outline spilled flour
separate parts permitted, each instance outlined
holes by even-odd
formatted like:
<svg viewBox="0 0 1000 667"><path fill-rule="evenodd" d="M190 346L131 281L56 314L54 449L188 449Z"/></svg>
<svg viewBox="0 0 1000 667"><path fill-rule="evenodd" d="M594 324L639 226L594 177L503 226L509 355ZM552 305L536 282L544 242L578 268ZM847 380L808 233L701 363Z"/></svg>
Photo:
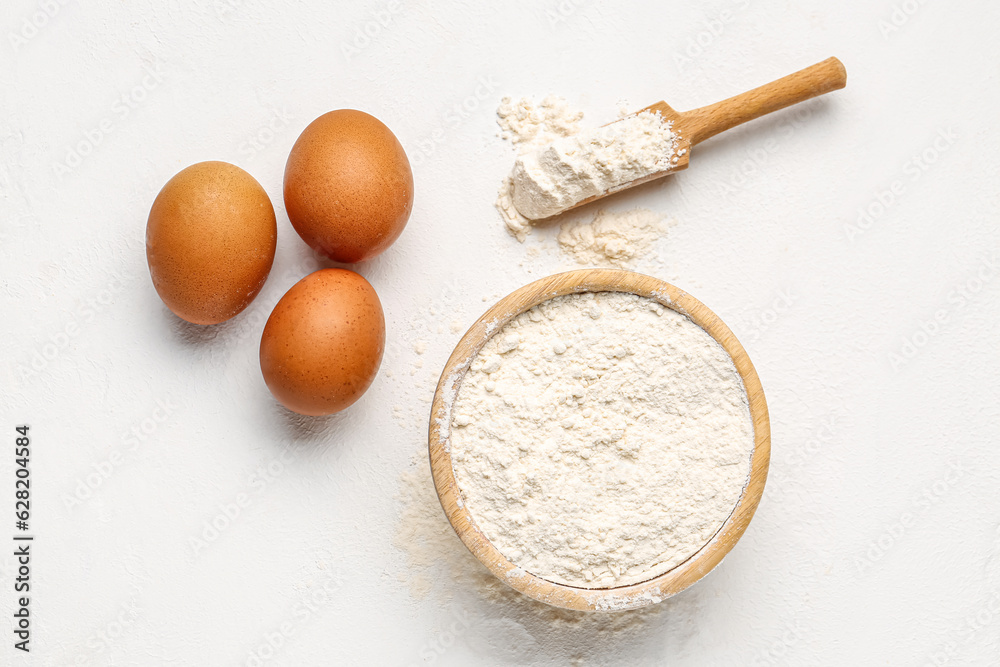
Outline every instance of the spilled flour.
<svg viewBox="0 0 1000 667"><path fill-rule="evenodd" d="M515 145L521 153L529 152L562 137L571 136L579 132L583 115L582 111L571 108L566 100L554 95L549 95L537 104L529 98L522 97L516 100L504 96L497 110L497 122L501 129L500 137Z"/></svg>
<svg viewBox="0 0 1000 667"><path fill-rule="evenodd" d="M560 249L581 265L600 266L610 265L621 268L629 268L636 259L649 252L656 242L665 235L668 228L674 221L666 221L662 215L646 209L638 208L617 212L601 210L589 221L567 221L562 224L557 238Z"/></svg>

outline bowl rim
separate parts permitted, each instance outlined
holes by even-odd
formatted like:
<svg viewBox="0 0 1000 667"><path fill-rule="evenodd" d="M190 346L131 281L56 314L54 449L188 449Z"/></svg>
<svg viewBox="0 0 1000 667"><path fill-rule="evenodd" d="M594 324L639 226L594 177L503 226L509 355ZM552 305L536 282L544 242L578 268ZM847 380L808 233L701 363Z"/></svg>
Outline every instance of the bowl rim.
<svg viewBox="0 0 1000 667"><path fill-rule="evenodd" d="M552 275L532 282L505 296L486 311L466 332L444 366L432 401L428 440L428 448L432 475L438 496L449 522L467 548L501 581L533 599L561 608L585 611L612 611L634 609L659 602L689 587L717 566L743 535L759 504L767 476L770 457L770 431L768 410L759 377L745 350L725 323L705 305L685 291L657 278L621 269L582 269ZM556 583L524 571L506 558L479 529L464 502L453 471L450 450L452 408L463 378L473 360L487 341L513 318L540 303L567 294L608 291L631 293L653 299L690 319L713 337L730 356L743 382L754 430L754 445L747 481L733 511L714 536L688 559L659 575L639 583L609 588L585 588Z"/></svg>

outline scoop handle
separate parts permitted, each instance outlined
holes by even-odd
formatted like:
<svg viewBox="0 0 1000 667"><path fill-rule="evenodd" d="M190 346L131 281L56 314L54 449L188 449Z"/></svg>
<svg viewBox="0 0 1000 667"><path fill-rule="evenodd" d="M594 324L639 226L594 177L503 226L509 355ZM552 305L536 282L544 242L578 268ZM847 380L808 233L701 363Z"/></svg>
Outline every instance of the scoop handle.
<svg viewBox="0 0 1000 667"><path fill-rule="evenodd" d="M846 87L846 68L837 58L833 57L777 80L723 101L679 114L682 122L674 123L683 138L689 139L691 145L695 145L721 132L783 108L841 88Z"/></svg>

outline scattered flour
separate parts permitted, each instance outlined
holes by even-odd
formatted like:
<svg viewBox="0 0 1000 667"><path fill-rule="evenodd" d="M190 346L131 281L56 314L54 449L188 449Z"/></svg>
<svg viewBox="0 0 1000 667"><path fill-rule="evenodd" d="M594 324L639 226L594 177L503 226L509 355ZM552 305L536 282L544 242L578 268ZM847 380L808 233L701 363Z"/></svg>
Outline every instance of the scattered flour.
<svg viewBox="0 0 1000 667"><path fill-rule="evenodd" d="M737 371L723 348L690 319L650 299L624 293L602 292L555 297L520 315L497 332L484 346L461 383L452 413L451 448L455 477L478 527L513 564L550 581L581 587L612 587L645 581L683 562L711 539L732 512L748 477L754 437L745 391Z"/></svg>
<svg viewBox="0 0 1000 667"><path fill-rule="evenodd" d="M646 209L638 208L619 212L601 210L589 222L569 221L562 223L557 239L560 249L581 264L599 266L610 265L622 268L630 267L636 258L646 253L666 232L670 225L662 215Z"/></svg>
<svg viewBox="0 0 1000 667"><path fill-rule="evenodd" d="M509 232L519 241L524 242L531 229L531 221L519 213L514 206L512 199L512 182L511 175L506 175L500 187L495 205L501 216Z"/></svg>
<svg viewBox="0 0 1000 667"><path fill-rule="evenodd" d="M497 122L501 129L500 136L518 147L519 152L528 152L562 137L566 137L576 134L579 130L579 124L583 117L583 112L570 107L566 99L550 94L537 105L529 98L514 99L504 96L497 110Z"/></svg>

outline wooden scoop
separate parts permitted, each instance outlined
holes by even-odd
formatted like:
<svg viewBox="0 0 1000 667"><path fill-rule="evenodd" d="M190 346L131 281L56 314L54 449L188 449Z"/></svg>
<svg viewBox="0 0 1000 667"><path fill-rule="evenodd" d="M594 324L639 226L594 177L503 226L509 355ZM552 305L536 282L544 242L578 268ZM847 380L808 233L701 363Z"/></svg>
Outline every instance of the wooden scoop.
<svg viewBox="0 0 1000 667"><path fill-rule="evenodd" d="M657 102L640 111L659 112L665 120L673 121L673 129L679 136L675 162L666 169L632 181L581 201L570 208L576 208L622 190L663 177L688 167L692 147L724 131L778 110L846 86L846 68L837 58L831 57L821 62L767 84L717 103L685 112L677 112L664 101Z"/></svg>

